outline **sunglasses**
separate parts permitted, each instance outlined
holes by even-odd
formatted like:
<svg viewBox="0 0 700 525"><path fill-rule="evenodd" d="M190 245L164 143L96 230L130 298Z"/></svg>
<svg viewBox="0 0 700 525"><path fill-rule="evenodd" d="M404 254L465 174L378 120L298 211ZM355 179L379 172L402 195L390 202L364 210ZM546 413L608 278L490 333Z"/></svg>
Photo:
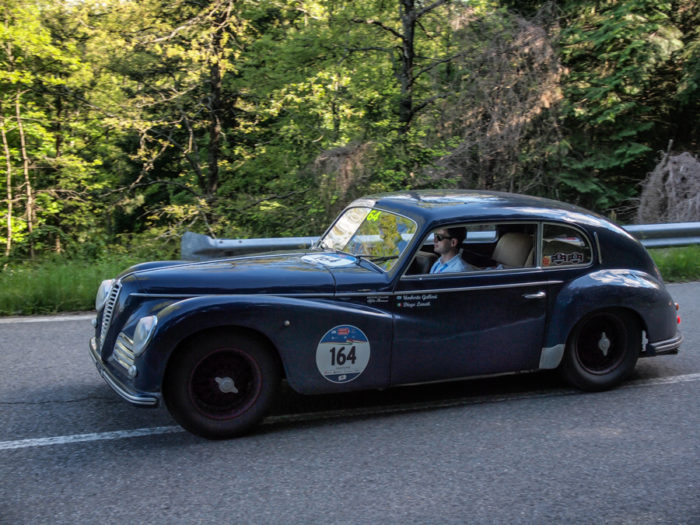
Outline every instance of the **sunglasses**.
<svg viewBox="0 0 700 525"><path fill-rule="evenodd" d="M451 239L454 238L446 235L438 234L434 234L434 238L439 242L440 242L445 239Z"/></svg>

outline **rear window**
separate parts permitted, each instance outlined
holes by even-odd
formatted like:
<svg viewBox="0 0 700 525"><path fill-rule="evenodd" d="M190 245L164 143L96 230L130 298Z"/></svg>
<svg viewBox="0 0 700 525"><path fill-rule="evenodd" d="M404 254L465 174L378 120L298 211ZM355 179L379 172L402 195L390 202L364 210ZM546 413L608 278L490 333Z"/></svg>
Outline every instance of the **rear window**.
<svg viewBox="0 0 700 525"><path fill-rule="evenodd" d="M544 224L543 229L542 258L542 267L546 268L551 267L564 267L590 264L592 259L592 253L590 244L587 238L578 230L572 227L566 225Z"/></svg>

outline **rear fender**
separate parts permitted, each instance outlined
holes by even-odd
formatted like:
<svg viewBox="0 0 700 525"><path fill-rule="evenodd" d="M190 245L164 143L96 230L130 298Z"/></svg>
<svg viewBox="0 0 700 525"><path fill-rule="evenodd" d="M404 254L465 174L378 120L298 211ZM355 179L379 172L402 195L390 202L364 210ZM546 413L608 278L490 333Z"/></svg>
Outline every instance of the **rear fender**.
<svg viewBox="0 0 700 525"><path fill-rule="evenodd" d="M545 332L545 341L539 368L558 368L563 356L569 334L580 320L591 312L608 309L621 308L634 312L640 320L649 341L663 341L675 336L677 328L675 307L671 297L661 282L645 272L620 269L608 269L584 275L570 282L558 291L557 297L552 298L551 313Z"/></svg>

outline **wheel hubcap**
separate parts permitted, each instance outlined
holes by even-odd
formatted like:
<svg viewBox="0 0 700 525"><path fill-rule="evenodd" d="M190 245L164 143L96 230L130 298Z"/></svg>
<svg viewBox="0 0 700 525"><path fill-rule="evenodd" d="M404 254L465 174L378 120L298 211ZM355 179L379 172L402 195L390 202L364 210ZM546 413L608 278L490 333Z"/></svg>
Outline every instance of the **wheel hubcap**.
<svg viewBox="0 0 700 525"><path fill-rule="evenodd" d="M233 349L221 349L211 353L202 359L192 371L189 388L191 399L198 410L208 418L217 419L231 419L239 416L252 406L260 393L262 384L260 371L256 363L244 353Z"/></svg>
<svg viewBox="0 0 700 525"><path fill-rule="evenodd" d="M591 318L581 329L578 335L576 345L576 357L579 363L587 372L598 375L605 374L616 368L623 361L626 345L625 328L617 318L605 315Z"/></svg>
<svg viewBox="0 0 700 525"><path fill-rule="evenodd" d="M607 357L611 344L611 342L608 338L605 332L603 332L600 339L598 343L599 348L603 354L603 356Z"/></svg>
<svg viewBox="0 0 700 525"><path fill-rule="evenodd" d="M235 386L234 380L230 377L226 377L222 378L218 377L215 377L215 380L219 388L222 393L239 393L238 389Z"/></svg>

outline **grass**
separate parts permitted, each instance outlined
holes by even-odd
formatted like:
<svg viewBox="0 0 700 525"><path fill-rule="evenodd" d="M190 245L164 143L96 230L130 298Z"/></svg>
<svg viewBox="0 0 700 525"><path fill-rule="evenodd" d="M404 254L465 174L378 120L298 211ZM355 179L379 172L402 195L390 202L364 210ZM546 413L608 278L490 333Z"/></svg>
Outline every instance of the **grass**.
<svg viewBox="0 0 700 525"><path fill-rule="evenodd" d="M0 316L43 314L76 311L88 311L94 309L94 300L97 289L102 280L116 276L119 272L138 261L123 257L114 260L93 262L89 261L53 260L40 263L23 265L8 265L0 270ZM700 280L700 245L686 247L649 250L666 282L676 282Z"/></svg>
<svg viewBox="0 0 700 525"><path fill-rule="evenodd" d="M94 309L95 294L101 281L115 276L121 271L135 262L127 259L117 259L119 260L95 262L62 260L55 260L19 266L9 265L0 271L0 315L20 315L43 314L76 311L86 311Z"/></svg>
<svg viewBox="0 0 700 525"><path fill-rule="evenodd" d="M663 277L666 282L674 282L693 281L700 280L700 245L694 245L685 247L657 249L649 250Z"/></svg>

